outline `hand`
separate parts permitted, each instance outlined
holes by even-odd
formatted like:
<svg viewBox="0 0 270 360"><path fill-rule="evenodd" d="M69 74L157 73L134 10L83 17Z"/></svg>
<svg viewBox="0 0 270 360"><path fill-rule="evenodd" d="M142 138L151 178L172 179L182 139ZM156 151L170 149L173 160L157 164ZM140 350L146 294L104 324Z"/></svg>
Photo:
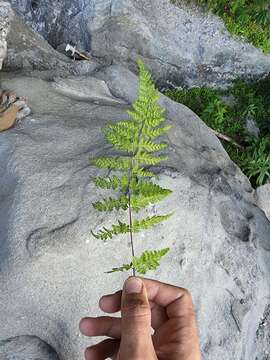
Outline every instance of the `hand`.
<svg viewBox="0 0 270 360"><path fill-rule="evenodd" d="M121 310L122 318L106 316L85 318L80 321L80 331L87 336L108 336L109 338L93 346L87 348L85 352L85 360L101 360L109 358L120 360L196 360L201 359L195 319L191 296L187 290L153 280L130 277L125 282L123 291L119 291L113 294L103 296L100 300L100 307L104 312L113 313ZM151 325L154 330L154 335L152 330Z"/></svg>

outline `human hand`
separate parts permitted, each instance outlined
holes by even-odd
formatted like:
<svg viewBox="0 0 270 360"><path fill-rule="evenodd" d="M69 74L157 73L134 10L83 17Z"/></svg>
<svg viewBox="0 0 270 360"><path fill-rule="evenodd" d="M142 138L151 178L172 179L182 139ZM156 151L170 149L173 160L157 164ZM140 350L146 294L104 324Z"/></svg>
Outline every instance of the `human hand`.
<svg viewBox="0 0 270 360"><path fill-rule="evenodd" d="M106 316L83 318L80 322L80 331L87 336L108 336L109 338L86 349L85 354L86 360L100 360L111 358L118 360L166 360L201 360L194 309L191 296L187 290L153 280L130 277L126 280L123 290L112 294L103 296L100 300L99 305L104 312L111 313L121 311L121 318ZM154 330L152 336L151 325Z"/></svg>

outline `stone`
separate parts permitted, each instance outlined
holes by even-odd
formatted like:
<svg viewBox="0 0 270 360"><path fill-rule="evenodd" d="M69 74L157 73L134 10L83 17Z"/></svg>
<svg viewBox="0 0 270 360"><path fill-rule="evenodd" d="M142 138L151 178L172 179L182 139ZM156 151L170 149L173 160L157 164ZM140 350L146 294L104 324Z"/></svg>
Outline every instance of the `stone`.
<svg viewBox="0 0 270 360"><path fill-rule="evenodd" d="M270 222L270 183L267 183L263 185L258 187L255 192L255 197L257 205L264 211L266 216L269 220Z"/></svg>
<svg viewBox="0 0 270 360"><path fill-rule="evenodd" d="M37 337L35 336L23 335L19 336L0 341L0 356L1 360L59 360L59 359L55 351L46 343Z"/></svg>
<svg viewBox="0 0 270 360"><path fill-rule="evenodd" d="M0 71L2 68L3 62L7 55L7 35L9 31L10 25L10 23L14 15L14 14L9 3L7 2L1 1L0 4Z"/></svg>
<svg viewBox="0 0 270 360"><path fill-rule="evenodd" d="M44 76L48 78L52 78L56 76L60 76L65 77L71 74L81 75L90 73L94 71L99 67L103 65L94 59L90 61L74 61L67 56L58 52L40 35L34 31L27 25L23 21L20 16L15 14L10 21L10 30L6 38L7 44L7 54L3 66L6 71L17 71L21 70L34 76L33 71L43 71Z"/></svg>
<svg viewBox="0 0 270 360"><path fill-rule="evenodd" d="M137 95L137 77L123 66L113 65L101 69L90 76L61 78L48 81L44 78L1 72L0 83L2 88L10 87L20 95L27 96L31 104L32 114L24 119L14 128L0 135L0 339L5 340L24 334L31 334L55 350L54 359L82 360L84 349L95 341L79 334L78 324L81 317L101 315L97 302L101 295L119 290L128 274L105 274L103 272L130 260L131 253L127 236L119 236L105 243L98 241L90 233L119 219L127 222L127 213L102 214L94 210L90 204L104 196L104 192L96 189L89 176L105 173L91 165L89 159L95 156L112 153L112 149L104 141L101 131L105 124L127 118L126 112ZM230 159L219 141L204 123L188 108L161 95L160 104L166 108L166 121L174 126L164 138L168 145L168 161L155 169L157 183L174 191L166 200L148 208L146 214L163 213L173 210L175 214L167 221L134 236L136 255L146 249L156 249L169 246L171 250L162 261L159 270L149 273L148 277L188 288L192 293L197 315L203 359L212 360L232 360L267 359L269 352L269 290L270 268L270 223L262 209L257 206L255 195L248 179ZM32 350L33 358L52 359L40 354L38 346ZM12 345L8 355L17 360L18 349ZM7 347L0 344L0 358Z"/></svg>
<svg viewBox="0 0 270 360"><path fill-rule="evenodd" d="M246 129L247 131L250 135L255 137L258 138L260 134L260 130L257 125L255 121L252 119L248 118L246 121Z"/></svg>
<svg viewBox="0 0 270 360"><path fill-rule="evenodd" d="M200 86L205 85L219 87L229 86L234 78L255 79L264 77L270 70L270 55L264 54L253 46L244 42L244 40L230 35L222 22L218 17L206 12L201 8L182 1L178 6L171 4L169 0L158 0L154 3L150 0L91 0L86 3L81 0L60 0L56 2L51 0L35 1L34 9L30 0L10 0L15 9L24 16L25 21L46 38L52 46L56 48L72 40L82 50L89 51L92 56L102 60L107 64L111 63L124 65L136 73L136 60L140 55L151 71L160 88L164 87L187 86Z"/></svg>

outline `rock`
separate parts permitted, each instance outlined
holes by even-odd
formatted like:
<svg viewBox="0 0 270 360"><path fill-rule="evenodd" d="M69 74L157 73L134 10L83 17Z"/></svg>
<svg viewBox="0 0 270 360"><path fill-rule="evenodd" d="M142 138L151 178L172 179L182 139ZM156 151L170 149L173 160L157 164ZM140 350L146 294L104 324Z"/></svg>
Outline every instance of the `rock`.
<svg viewBox="0 0 270 360"><path fill-rule="evenodd" d="M72 74L81 75L91 73L102 65L93 59L90 61L75 61L57 51L40 35L27 26L19 16L15 15L10 22L10 30L7 39L8 50L7 51L7 56L4 62L4 69L7 71L22 70L26 73L31 73L33 76L33 70L43 71L48 73L48 77L52 78L55 76L66 76Z"/></svg>
<svg viewBox="0 0 270 360"><path fill-rule="evenodd" d="M270 222L270 183L267 183L267 184L260 186L256 189L255 193L255 197L257 205L264 211L266 216L269 220Z"/></svg>
<svg viewBox="0 0 270 360"><path fill-rule="evenodd" d="M6 339L23 334L32 334L51 346L62 360L82 360L84 348L95 341L79 335L78 324L81 317L100 314L98 303L100 296L120 288L127 274L108 275L103 272L131 259L127 236L119 236L105 243L99 241L90 234L90 230L96 231L100 226L109 224L117 218L126 222L127 213L100 214L90 204L103 196L105 192L98 191L89 179L91 175L104 173L89 164L90 157L112 152L101 136L101 129L108 122L127 118L126 111L136 96L137 80L135 75L121 66L115 65L98 70L93 76L73 77L51 81L9 73L0 73L1 87L11 87L20 95L28 96L32 113L14 128L1 134L0 153L0 339ZM136 255L146 249L155 249L169 246L171 249L156 272L149 273L149 277L188 288L192 292L198 320L203 358L210 360L247 360L268 358L270 330L268 326L270 263L270 224L262 210L257 207L253 191L248 180L230 159L219 141L202 121L186 107L161 95L160 103L166 108L166 119L173 127L164 139L168 144L169 161L156 169L158 183L173 190L172 196L145 211L150 215L174 210L176 214L167 221L150 230L137 234L134 239ZM17 356L16 348L12 356Z"/></svg>
<svg viewBox="0 0 270 360"><path fill-rule="evenodd" d="M253 119L248 118L246 121L246 129L247 131L250 135L255 137L258 138L260 133L260 129L258 127L256 123Z"/></svg>
<svg viewBox="0 0 270 360"><path fill-rule="evenodd" d="M37 1L34 9L30 0L11 0L12 5L23 15L28 24L43 35L54 47L72 41L82 49L90 51L91 55L103 60L107 63L122 63L135 73L136 69L135 59L140 55L151 70L160 87L175 86L199 86L206 85L218 87L227 86L234 79L239 77L247 79L264 77L270 70L270 55L264 54L253 46L230 35L219 18L209 13L205 13L202 9L183 2L178 6L171 4L169 0L156 0L154 5L151 0L93 0L85 3L81 0L61 0L57 2L49 0Z"/></svg>
<svg viewBox="0 0 270 360"><path fill-rule="evenodd" d="M3 62L6 57L7 53L7 40L6 40L8 32L9 32L10 22L14 15L14 14L9 3L7 2L1 1L0 4L0 71L2 68Z"/></svg>
<svg viewBox="0 0 270 360"><path fill-rule="evenodd" d="M10 0L12 6L16 9L19 14L23 14L25 20L27 24L31 25L34 30L40 33L43 37L47 39L51 45L55 48L66 44L72 42L86 51L90 50L91 44L91 37L87 29L87 21L95 6L95 2L91 1L75 0L77 1L67 0L54 1L48 0Z"/></svg>
<svg viewBox="0 0 270 360"><path fill-rule="evenodd" d="M1 360L59 360L59 359L55 351L46 343L37 337L33 336L19 336L7 339L7 340L0 341L0 356Z"/></svg>

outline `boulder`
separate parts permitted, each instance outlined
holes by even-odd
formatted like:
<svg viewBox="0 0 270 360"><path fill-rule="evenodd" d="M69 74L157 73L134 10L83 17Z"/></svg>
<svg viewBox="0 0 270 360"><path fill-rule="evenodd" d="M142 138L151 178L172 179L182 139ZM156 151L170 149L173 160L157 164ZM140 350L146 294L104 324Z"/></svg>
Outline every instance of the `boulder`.
<svg viewBox="0 0 270 360"><path fill-rule="evenodd" d="M123 64L135 73L136 69L135 59L140 55L151 71L160 87L175 86L199 86L206 85L218 87L228 86L234 78L255 79L265 76L270 70L270 55L265 54L240 38L236 38L227 32L222 22L218 17L206 12L199 7L181 1L177 7L168 0L139 0L92 0L86 3L81 0L61 0L57 2L50 0L36 1L24 0L10 0L15 9L23 15L27 23L40 33L56 48L71 41L78 45L82 50L89 50L93 56L108 63Z"/></svg>
<svg viewBox="0 0 270 360"><path fill-rule="evenodd" d="M12 129L0 135L0 340L31 334L51 346L61 360L83 360L84 348L95 341L79 334L78 325L80 318L87 315L99 315L98 300L104 294L117 291L128 274L104 274L104 272L129 260L131 255L127 236L118 236L104 244L89 233L118 219L127 221L126 212L98 213L90 204L104 195L90 180L91 175L105 175L90 164L89 158L104 154L111 154L112 150L104 141L101 130L107 122L128 118L126 113L137 94L137 77L131 72L120 65L113 65L99 70L91 76L73 77L48 81L40 78L2 72L0 76L1 88L10 87L20 95L28 96L33 113ZM188 288L192 293L198 320L203 359L237 360L266 359L269 355L269 331L270 223L264 213L256 204L254 193L249 181L230 159L219 141L209 129L192 111L162 95L159 103L166 108L166 120L174 126L164 138L168 145L168 161L155 169L157 183L174 191L162 202L145 210L148 215L174 210L174 216L152 229L135 235L135 254L147 249L170 247L170 251L157 271L149 273L148 277ZM5 358L6 347L0 346L0 359ZM10 353L16 359L18 351L14 348ZM36 348L36 359L39 353Z"/></svg>
<svg viewBox="0 0 270 360"><path fill-rule="evenodd" d="M9 28L9 32L6 38L7 46L7 53L3 66L6 71L23 71L32 75L34 75L33 71L43 71L43 75L52 78L57 75L64 77L71 74L78 74L78 75L90 73L102 65L93 58L89 61L74 61L66 55L55 50L41 35L34 31L31 27L24 23L23 19L16 14L12 13L12 18L10 15L9 27L4 23L2 34L6 33ZM5 2L0 6L0 10L3 14L5 9L10 9L11 12L10 4ZM3 15L2 19L6 19ZM0 58L1 56L1 48L0 50Z"/></svg>

